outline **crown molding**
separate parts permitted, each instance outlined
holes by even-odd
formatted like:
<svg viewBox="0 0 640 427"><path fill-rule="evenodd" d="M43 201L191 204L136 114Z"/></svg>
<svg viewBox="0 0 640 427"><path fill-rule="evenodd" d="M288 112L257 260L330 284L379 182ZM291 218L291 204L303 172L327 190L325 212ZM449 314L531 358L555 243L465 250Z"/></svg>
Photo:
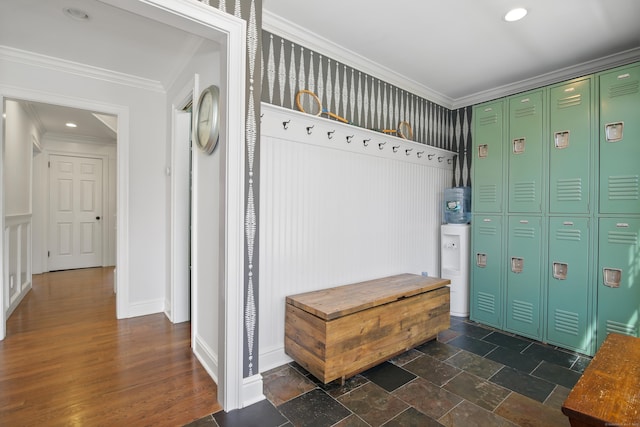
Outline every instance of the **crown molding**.
<svg viewBox="0 0 640 427"><path fill-rule="evenodd" d="M165 87L158 81L152 80L114 71L49 56L37 53L0 45L0 60L5 60L67 73L78 75L108 82L156 92L165 93Z"/></svg>
<svg viewBox="0 0 640 427"><path fill-rule="evenodd" d="M522 92L542 87L606 70L631 63L640 60L640 48L635 48L621 52L561 69L534 77L473 94L456 99L452 104L455 109L478 104Z"/></svg>
<svg viewBox="0 0 640 427"><path fill-rule="evenodd" d="M40 137L47 141L53 141L69 143L94 144L95 145L116 145L118 140L114 139L89 136L76 135L61 133L51 132L47 132Z"/></svg>
<svg viewBox="0 0 640 427"><path fill-rule="evenodd" d="M454 100L442 94L377 63L359 54L349 50L275 14L267 10L263 10L263 22L262 29L329 57L335 60L421 97L447 108L452 108Z"/></svg>

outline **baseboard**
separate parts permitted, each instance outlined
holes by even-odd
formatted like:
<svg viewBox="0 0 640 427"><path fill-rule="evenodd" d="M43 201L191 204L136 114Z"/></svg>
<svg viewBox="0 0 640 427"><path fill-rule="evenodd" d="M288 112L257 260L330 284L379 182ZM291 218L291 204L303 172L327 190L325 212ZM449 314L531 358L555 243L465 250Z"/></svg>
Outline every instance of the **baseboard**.
<svg viewBox="0 0 640 427"><path fill-rule="evenodd" d="M293 359L287 355L284 350L284 346L280 346L276 347L273 347L269 349L261 349L259 360L259 364L260 372L264 372L289 363L293 361Z"/></svg>
<svg viewBox="0 0 640 427"><path fill-rule="evenodd" d="M263 384L262 375L258 374L243 379L242 390L242 407L246 407L265 399L265 396L263 392Z"/></svg>
<svg viewBox="0 0 640 427"><path fill-rule="evenodd" d="M218 384L218 358L214 351L197 335L192 337L194 345L193 346L193 351L197 358L200 362L204 368L207 373L209 374L216 384Z"/></svg>
<svg viewBox="0 0 640 427"><path fill-rule="evenodd" d="M128 318L134 317L145 316L146 315L160 313L164 311L164 299L159 299L136 303L130 303L128 309Z"/></svg>

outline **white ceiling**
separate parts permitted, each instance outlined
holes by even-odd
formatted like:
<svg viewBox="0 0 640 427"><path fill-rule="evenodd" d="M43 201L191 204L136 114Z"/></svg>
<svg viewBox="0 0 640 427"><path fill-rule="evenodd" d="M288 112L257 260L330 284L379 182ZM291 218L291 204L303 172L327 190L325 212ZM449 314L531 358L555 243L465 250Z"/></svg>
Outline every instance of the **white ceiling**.
<svg viewBox="0 0 640 427"><path fill-rule="evenodd" d="M618 63L640 59L640 0L338 0L324 0L320 2L308 2L297 0L263 0L264 29L299 43L305 38L307 47L321 49L323 54L367 72L448 107L464 106L586 73ZM522 21L510 23L503 20L504 15L512 7L526 7L530 12Z"/></svg>
<svg viewBox="0 0 640 427"><path fill-rule="evenodd" d="M264 28L449 108L467 105L625 62L640 59L640 0L324 0L320 2L293 0L263 0ZM134 78L152 87L166 88L203 40L191 34L121 10L95 0L0 0L0 55L13 55L16 49L56 58ZM529 8L529 15L516 24L502 21L503 14L514 5ZM74 20L64 14L62 9L71 7L85 10L91 18L85 22ZM48 109L39 109L41 120L51 133L61 132L45 116L53 113ZM96 120L94 137L103 139L106 127Z"/></svg>

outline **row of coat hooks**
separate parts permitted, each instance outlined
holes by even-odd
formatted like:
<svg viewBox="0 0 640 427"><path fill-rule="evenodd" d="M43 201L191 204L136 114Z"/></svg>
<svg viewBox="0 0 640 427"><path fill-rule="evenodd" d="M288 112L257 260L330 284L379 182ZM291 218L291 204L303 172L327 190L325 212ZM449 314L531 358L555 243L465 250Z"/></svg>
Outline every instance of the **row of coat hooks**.
<svg viewBox="0 0 640 427"><path fill-rule="evenodd" d="M453 158L447 158L444 156L437 156L433 153L426 154L428 160L432 160L436 158L438 162L442 163L446 159L448 165L453 162ZM307 135L312 135L315 127L315 125L306 126ZM355 135L347 135L345 138L347 143L351 144L354 140ZM414 152L418 158L422 158L425 155L426 151L423 150ZM362 140L363 147L367 147L370 145L371 139L367 138ZM282 122L283 129L288 130L291 119ZM377 143L379 150L383 150L388 142L386 141ZM397 153L401 147L401 145L396 145L390 144L393 152ZM404 151L406 156L410 156L414 150L414 148L405 148ZM327 137L330 141L334 136L335 130L327 131Z"/></svg>

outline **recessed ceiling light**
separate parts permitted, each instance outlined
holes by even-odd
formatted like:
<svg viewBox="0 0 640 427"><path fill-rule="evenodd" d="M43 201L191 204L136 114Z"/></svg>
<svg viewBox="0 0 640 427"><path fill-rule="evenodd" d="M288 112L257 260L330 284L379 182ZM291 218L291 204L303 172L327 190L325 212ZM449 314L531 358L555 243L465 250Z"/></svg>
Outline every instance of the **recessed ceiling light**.
<svg viewBox="0 0 640 427"><path fill-rule="evenodd" d="M65 124L67 127L74 128L78 127L76 126L78 125L72 122L69 122Z"/></svg>
<svg viewBox="0 0 640 427"><path fill-rule="evenodd" d="M523 8L515 8L506 13L504 17L505 21L510 22L518 21L526 16L528 12L527 9Z"/></svg>
<svg viewBox="0 0 640 427"><path fill-rule="evenodd" d="M75 8L68 7L63 9L63 13L69 17L75 20L81 21L85 21L89 20L90 17L89 17L88 13L83 10Z"/></svg>

